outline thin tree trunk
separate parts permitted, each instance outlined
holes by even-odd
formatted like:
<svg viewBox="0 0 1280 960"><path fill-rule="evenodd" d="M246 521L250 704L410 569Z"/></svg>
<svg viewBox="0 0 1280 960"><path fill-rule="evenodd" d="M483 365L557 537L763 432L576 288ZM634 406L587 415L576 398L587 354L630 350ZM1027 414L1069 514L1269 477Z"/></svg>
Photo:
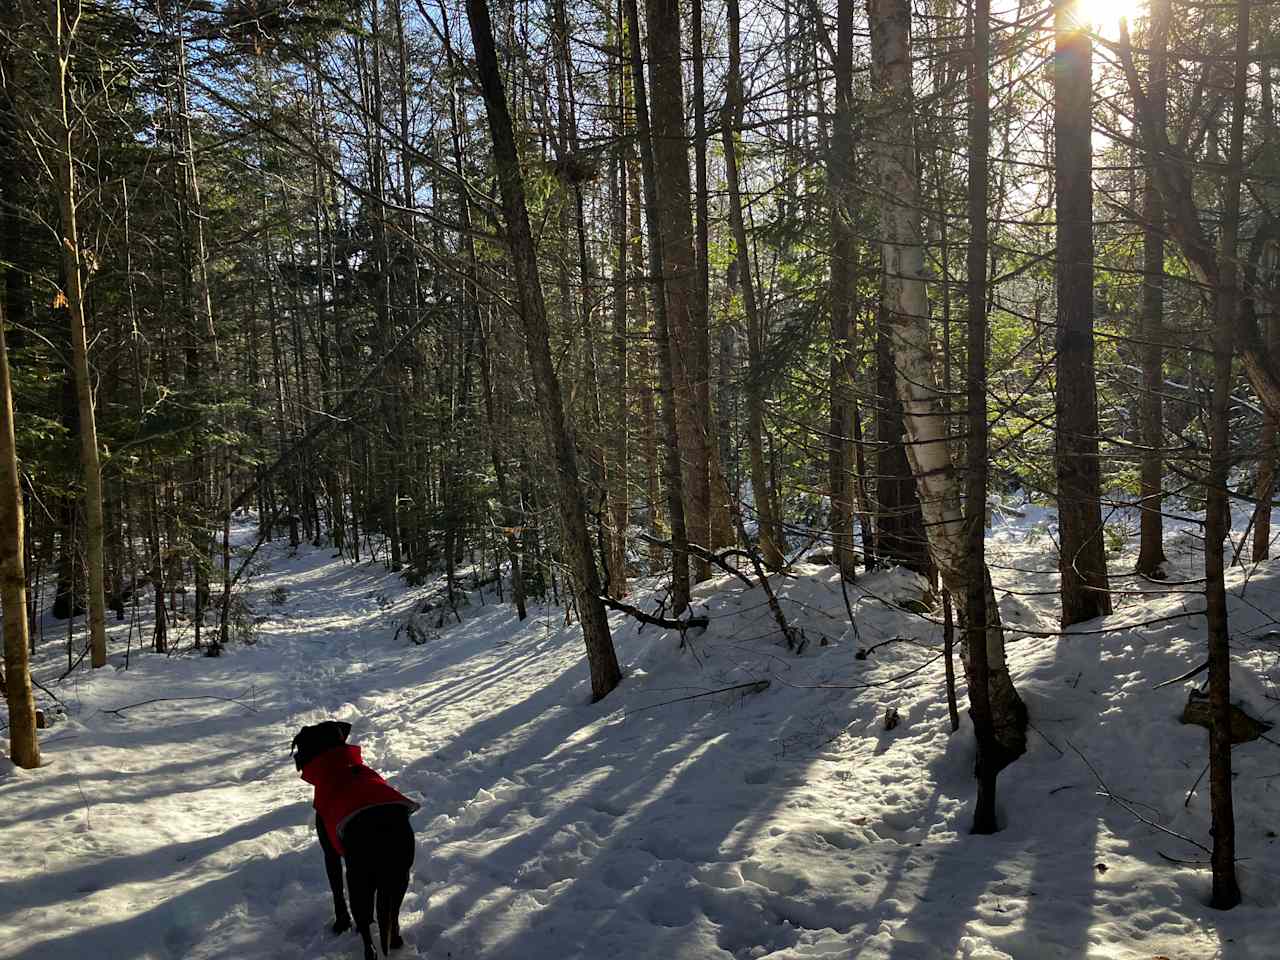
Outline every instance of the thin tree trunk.
<svg viewBox="0 0 1280 960"><path fill-rule="evenodd" d="M1254 538L1251 558L1254 563L1269 558L1270 551L1272 502L1276 491L1277 472L1280 467L1280 415L1268 408L1264 417L1258 468L1258 477L1256 495L1258 499L1254 516ZM1275 281L1277 261L1277 250L1273 242L1270 251L1265 251L1267 275L1272 278L1263 329L1268 351L1274 356L1280 343L1280 310L1277 306L1277 287ZM1270 66L1264 64L1260 71L1260 118L1261 134L1273 152L1277 146L1273 86ZM1273 204L1277 196L1277 188L1273 184L1264 194ZM1265 43L1267 33L1259 41L1259 46Z"/></svg>
<svg viewBox="0 0 1280 960"><path fill-rule="evenodd" d="M1143 450L1140 468L1140 543L1136 571L1151 577L1159 577L1167 560L1163 549L1162 496L1163 462L1163 391L1165 222L1164 207L1156 182L1153 159L1148 157L1143 186L1143 236L1142 341L1140 349L1143 383L1140 405ZM1169 17L1169 0L1153 0L1150 34L1150 101L1156 116L1152 119L1163 129L1166 124L1167 100L1167 59L1166 48Z"/></svg>
<svg viewBox="0 0 1280 960"><path fill-rule="evenodd" d="M853 526L852 420L851 373L853 348L853 276L855 249L853 231L849 221L852 179L853 70L852 62L853 0L838 0L835 75L835 113L827 165L830 200L831 254L829 289L830 328L828 461L830 508L830 532L835 563L846 581L855 577Z"/></svg>
<svg viewBox="0 0 1280 960"><path fill-rule="evenodd" d="M627 399L628 383L627 352L627 276L628 268L626 148L621 142L615 152L611 190L614 208L612 225L616 262L613 285L613 335L612 340L613 368L610 388L612 401L608 466L610 515L609 557L610 595L619 599L627 593L626 564L626 540L629 523L629 467L627 433L628 412ZM618 27L619 54L617 84L621 118L625 110L625 57L621 56L622 20L619 16Z"/></svg>
<svg viewBox="0 0 1280 960"><path fill-rule="evenodd" d="M760 551L765 565L771 570L779 570L785 564L781 533L774 511L774 501L766 473L763 444L764 427L763 406L764 355L763 326L757 301L739 182L735 133L742 123L743 110L739 34L739 12L737 0L728 0L729 52L728 94L720 117L731 222L736 244L747 327L749 368L745 392L748 416L748 446L752 490L758 521Z"/></svg>
<svg viewBox="0 0 1280 960"><path fill-rule="evenodd" d="M565 549L575 580L578 606L591 674L593 701L603 699L622 679L600 593L598 574L585 521L586 506L580 484L576 454L566 423L560 388L551 354L546 312L511 119L497 60L487 0L468 0L467 6L479 78L486 105L501 196L506 237L510 246L528 355L548 450L555 469Z"/></svg>
<svg viewBox="0 0 1280 960"><path fill-rule="evenodd" d="M53 69L53 119L56 148L54 160L59 186L58 195L61 224L60 244L66 288L63 292L71 326L72 356L79 416L80 457L85 488L85 534L91 663L94 668L106 666L106 658L102 484L82 288L81 251L77 226L75 177L68 81L71 58L70 47L73 40L70 25L79 18L64 14L62 0L53 0L51 27L55 43L56 59Z"/></svg>
<svg viewBox="0 0 1280 960"><path fill-rule="evenodd" d="M5 306L0 300L0 605L3 609L4 649L4 682L8 709L10 758L17 766L27 769L38 767L41 761L36 726L36 713L29 668L30 639L28 629L26 582L23 548L24 530L20 477L16 453L12 392L5 334Z"/></svg>
<svg viewBox="0 0 1280 960"><path fill-rule="evenodd" d="M996 803L997 776L1017 755L1007 753L997 736L991 694L991 665L987 646L1003 649L1003 637L985 562L985 519L988 473L988 442L986 358L988 321L986 272L988 237L988 158L990 143L990 0L974 0L973 17L974 54L970 74L971 92L969 110L968 213L971 231L967 254L968 353L965 532L967 567L964 649L972 720L978 749L976 768L978 787L972 831L981 835L997 832ZM998 682L1007 683L1007 669ZM997 668L1003 668L1002 658L997 657Z"/></svg>
<svg viewBox="0 0 1280 960"><path fill-rule="evenodd" d="M1224 545L1230 526L1228 482L1231 462L1229 413L1231 404L1232 364L1240 292L1237 247L1240 217L1243 145L1248 74L1250 0L1237 0L1235 81L1231 120L1231 132L1220 237L1215 323L1213 332L1214 374L1209 426L1211 446L1206 505L1205 536L1206 614L1208 636L1210 709L1213 721L1210 731L1210 797L1213 842L1211 907L1228 910L1241 902L1235 868L1235 831L1233 803L1229 625L1224 576Z"/></svg>

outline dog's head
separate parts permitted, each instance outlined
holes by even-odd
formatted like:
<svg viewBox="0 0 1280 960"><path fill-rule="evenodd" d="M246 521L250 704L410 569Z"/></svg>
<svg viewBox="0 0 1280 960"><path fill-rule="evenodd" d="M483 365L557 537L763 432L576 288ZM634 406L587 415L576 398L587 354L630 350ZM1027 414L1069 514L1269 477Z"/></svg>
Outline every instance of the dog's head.
<svg viewBox="0 0 1280 960"><path fill-rule="evenodd" d="M352 724L342 721L327 720L315 725L304 726L293 739L291 747L291 755L294 759L297 770L301 771L313 759L323 753L346 742L352 728Z"/></svg>

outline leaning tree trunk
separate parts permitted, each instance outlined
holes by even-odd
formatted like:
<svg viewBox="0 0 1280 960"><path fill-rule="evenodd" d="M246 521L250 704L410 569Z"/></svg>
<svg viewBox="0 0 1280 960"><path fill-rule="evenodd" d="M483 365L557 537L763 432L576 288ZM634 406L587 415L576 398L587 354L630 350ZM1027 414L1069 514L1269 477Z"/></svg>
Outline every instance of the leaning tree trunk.
<svg viewBox="0 0 1280 960"><path fill-rule="evenodd" d="M40 766L40 755L36 727L36 714L29 669L29 628L27 616L26 578L23 551L23 511L15 441L11 383L4 332L4 303L0 300L0 604L3 608L4 648L4 682L9 714L10 757L17 766L28 769Z"/></svg>
<svg viewBox="0 0 1280 960"><path fill-rule="evenodd" d="M561 392L550 349L548 323L515 139L497 58L487 0L468 0L467 8L481 87L486 105L501 196L506 237L510 250L538 406L550 458L556 469L556 488L564 535L564 547L575 582L579 613L589 662L594 700L601 700L619 683L621 676L600 591L599 579L586 524L586 505L579 479L576 453L566 422Z"/></svg>
<svg viewBox="0 0 1280 960"><path fill-rule="evenodd" d="M1056 260L1057 300L1056 451L1057 493L1060 537L1059 562L1061 577L1062 622L1065 626L1111 613L1100 505L1100 471L1093 326L1093 243L1092 236L1091 41L1071 0L1055 0L1055 156L1057 241Z"/></svg>
<svg viewBox="0 0 1280 960"><path fill-rule="evenodd" d="M971 596L966 553L970 546L960 505L960 485L954 469L930 337L930 310L926 286L914 125L910 35L910 7L906 0L872 0L869 8L873 65L873 83L877 96L874 145L880 200L882 251L890 345L903 412L907 454L917 485L931 556L952 596ZM999 756L1006 765L1025 751L1026 710L1011 681L1005 661L1003 633L990 589L985 582L973 589L986 592L988 693ZM984 507L975 506L980 517Z"/></svg>
<svg viewBox="0 0 1280 960"><path fill-rule="evenodd" d="M81 256L77 224L75 194L76 190L68 82L70 66L71 24L79 18L64 15L61 0L53 0L51 26L55 43L56 59L51 72L53 79L53 120L56 154L53 159L57 177L61 230L60 244L66 288L63 292L71 325L72 354L79 418L80 457L85 488L85 534L91 661L94 668L106 666L106 656L102 485L82 288Z"/></svg>

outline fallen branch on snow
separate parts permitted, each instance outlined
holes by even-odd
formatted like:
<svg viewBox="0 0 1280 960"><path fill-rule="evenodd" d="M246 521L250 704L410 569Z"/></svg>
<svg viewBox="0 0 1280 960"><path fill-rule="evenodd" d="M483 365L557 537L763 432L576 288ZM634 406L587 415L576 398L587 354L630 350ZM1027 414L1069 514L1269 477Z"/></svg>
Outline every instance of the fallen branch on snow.
<svg viewBox="0 0 1280 960"><path fill-rule="evenodd" d="M1080 758L1096 779L1100 788L1097 795L1115 803L1139 821L1161 832L1194 846L1212 856L1212 852L1208 847L1192 838L1172 830L1144 816L1134 808L1134 802L1112 792L1096 769L1079 749L1068 739L1067 744Z"/></svg>
<svg viewBox="0 0 1280 960"><path fill-rule="evenodd" d="M634 605L613 598L606 595L601 595L600 599L608 608L625 613L644 624L656 626L666 629L677 630L683 635L691 629L706 630L709 624L709 618L705 616L692 616L687 619L671 618L648 614Z"/></svg>
<svg viewBox="0 0 1280 960"><path fill-rule="evenodd" d="M630 713L639 713L647 710L709 696L725 693L729 693L741 690L744 695L760 693L769 688L770 684L770 679L762 679L746 683L739 684L652 704L636 709Z"/></svg>
<svg viewBox="0 0 1280 960"><path fill-rule="evenodd" d="M124 711L142 706L160 702L179 702L203 700L213 700L234 703L253 713L258 713L256 709L243 702L243 698L252 694L255 690L251 689L237 697L225 697L213 695L206 695L183 697L165 697L153 698L115 708L104 708L101 712L114 714L122 718Z"/></svg>

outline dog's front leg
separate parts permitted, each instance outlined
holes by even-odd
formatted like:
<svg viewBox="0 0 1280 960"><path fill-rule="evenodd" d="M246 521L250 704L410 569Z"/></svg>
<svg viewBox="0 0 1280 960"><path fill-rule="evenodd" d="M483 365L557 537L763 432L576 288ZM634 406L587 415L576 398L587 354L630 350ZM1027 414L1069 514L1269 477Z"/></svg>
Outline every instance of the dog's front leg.
<svg viewBox="0 0 1280 960"><path fill-rule="evenodd" d="M341 857L331 843L321 816L317 812L316 821L317 831L325 860L325 867L334 902L335 919L332 929L335 934L339 934L351 928L352 924L343 891L343 873Z"/></svg>

